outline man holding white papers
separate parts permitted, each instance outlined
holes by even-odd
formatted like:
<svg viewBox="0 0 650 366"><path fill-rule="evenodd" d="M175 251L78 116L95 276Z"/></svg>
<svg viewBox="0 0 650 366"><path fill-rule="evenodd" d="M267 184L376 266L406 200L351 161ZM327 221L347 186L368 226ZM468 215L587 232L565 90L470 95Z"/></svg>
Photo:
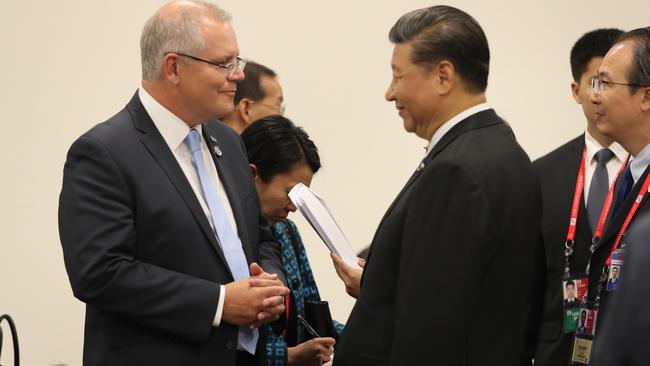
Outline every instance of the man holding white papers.
<svg viewBox="0 0 650 366"><path fill-rule="evenodd" d="M510 128L485 102L489 66L489 50L485 35L479 24L468 14L448 6L435 6L406 13L391 29L389 38L395 45L392 60L393 78L385 97L395 103L406 129L429 142L426 156L384 216L373 240L361 282L361 291L336 350L334 366L397 365L530 365L532 322L532 311L539 286L536 281L542 273L542 248L538 241L540 206L539 188L532 171L530 161L518 144ZM336 269L345 277L359 273L335 259Z"/></svg>

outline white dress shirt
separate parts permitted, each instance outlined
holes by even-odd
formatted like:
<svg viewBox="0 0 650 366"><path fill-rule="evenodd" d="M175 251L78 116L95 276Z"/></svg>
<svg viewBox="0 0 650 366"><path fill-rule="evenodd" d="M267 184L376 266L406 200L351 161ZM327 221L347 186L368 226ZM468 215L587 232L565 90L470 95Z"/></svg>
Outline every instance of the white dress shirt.
<svg viewBox="0 0 650 366"><path fill-rule="evenodd" d="M585 131L585 144L586 148L585 159L585 172L584 193L583 195L585 206L587 205L591 181L597 165L598 163L595 159L595 154L605 147L602 146L592 137L588 131ZM618 173L627 160L628 154L624 148L620 144L613 142L608 148L615 154L606 164L609 182L608 186L610 187L614 183Z"/></svg>
<svg viewBox="0 0 650 366"><path fill-rule="evenodd" d="M189 126L179 118L160 104L143 88L139 88L138 92L142 104L175 157L197 198L213 230L214 226L208 206L203 196L200 180L191 160L191 153L184 141L190 130ZM228 220L233 229L233 232L238 233L236 222L223 184L219 178L217 170L205 141L201 137L201 150L204 165L210 179L216 188L219 198L223 204ZM219 326L222 315L226 289L224 285L221 285L220 295L213 323L214 326ZM202 134L202 126L198 125L194 128Z"/></svg>
<svg viewBox="0 0 650 366"><path fill-rule="evenodd" d="M465 110L456 115L440 126L433 135L429 144L426 150L425 158L436 144L441 140L444 135L456 125L460 122L469 117L477 113L490 109L489 105L486 103L481 103Z"/></svg>
<svg viewBox="0 0 650 366"><path fill-rule="evenodd" d="M637 182L643 174L645 170L650 164L650 143L645 148L640 151L637 155L630 163L630 168L633 179L635 185Z"/></svg>

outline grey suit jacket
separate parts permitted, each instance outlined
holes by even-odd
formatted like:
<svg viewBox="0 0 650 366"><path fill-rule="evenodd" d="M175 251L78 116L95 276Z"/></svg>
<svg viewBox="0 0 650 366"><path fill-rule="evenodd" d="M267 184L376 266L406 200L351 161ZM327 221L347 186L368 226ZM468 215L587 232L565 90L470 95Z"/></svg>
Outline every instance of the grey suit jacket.
<svg viewBox="0 0 650 366"><path fill-rule="evenodd" d="M593 351L594 366L608 366L647 365L650 361L650 348L648 344L650 337L650 292L648 288L648 281L650 277L650 206L647 195L625 234L626 251L624 255L624 265L621 271L619 288L612 297L605 313L601 312L604 317L599 320ZM636 184L641 185L650 171L649 166ZM634 187L630 195L632 201L640 187ZM626 214L630 205L627 201L621 211ZM618 232L617 228L612 228L612 232Z"/></svg>

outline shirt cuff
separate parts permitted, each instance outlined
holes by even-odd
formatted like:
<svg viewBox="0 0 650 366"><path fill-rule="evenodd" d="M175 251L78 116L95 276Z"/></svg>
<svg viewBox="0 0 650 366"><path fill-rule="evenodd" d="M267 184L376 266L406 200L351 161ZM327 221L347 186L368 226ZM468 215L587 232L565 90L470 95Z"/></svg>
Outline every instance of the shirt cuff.
<svg viewBox="0 0 650 366"><path fill-rule="evenodd" d="M213 324L214 327L218 327L220 324L222 316L224 304L226 289L224 285L220 285L220 293L219 298L218 305L214 319Z"/></svg>

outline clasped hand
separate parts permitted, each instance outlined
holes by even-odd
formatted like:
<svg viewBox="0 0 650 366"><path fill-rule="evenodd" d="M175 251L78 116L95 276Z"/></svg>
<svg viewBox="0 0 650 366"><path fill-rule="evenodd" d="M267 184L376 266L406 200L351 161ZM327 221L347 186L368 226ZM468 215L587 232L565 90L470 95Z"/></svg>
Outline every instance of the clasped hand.
<svg viewBox="0 0 650 366"><path fill-rule="evenodd" d="M278 278L276 274L267 273L256 263L251 263L250 268L251 277L233 282L225 285L226 291L222 316L222 320L226 321L232 324L243 325L249 326L252 329L258 328L261 324L277 320L285 311L284 300L285 296L289 294L289 290Z"/></svg>

